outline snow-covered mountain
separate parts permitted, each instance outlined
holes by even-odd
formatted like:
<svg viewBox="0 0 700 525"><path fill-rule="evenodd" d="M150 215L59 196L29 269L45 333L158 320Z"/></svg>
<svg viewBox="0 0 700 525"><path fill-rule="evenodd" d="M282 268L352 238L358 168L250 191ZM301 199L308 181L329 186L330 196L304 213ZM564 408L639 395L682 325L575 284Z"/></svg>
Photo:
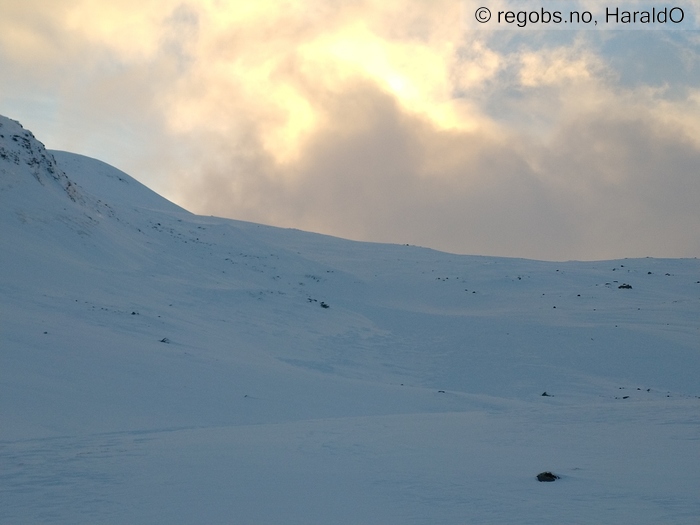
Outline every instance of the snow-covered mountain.
<svg viewBox="0 0 700 525"><path fill-rule="evenodd" d="M698 523L700 512L700 264L698 260L644 259L591 262L548 262L454 255L412 246L372 244L188 213L113 167L96 160L66 152L49 151L16 122L0 116L0 523L464 524L591 523ZM548 469L561 477L555 483L538 483L535 475Z"/></svg>

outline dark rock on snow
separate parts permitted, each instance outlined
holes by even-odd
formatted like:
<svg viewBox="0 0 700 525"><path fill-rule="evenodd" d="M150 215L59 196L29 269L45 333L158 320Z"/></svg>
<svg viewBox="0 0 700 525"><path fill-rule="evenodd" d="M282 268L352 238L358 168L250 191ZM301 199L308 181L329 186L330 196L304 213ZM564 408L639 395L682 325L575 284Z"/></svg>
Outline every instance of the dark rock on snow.
<svg viewBox="0 0 700 525"><path fill-rule="evenodd" d="M560 478L560 477L552 473L552 472L547 471L539 474L537 476L538 481L543 482L552 482Z"/></svg>

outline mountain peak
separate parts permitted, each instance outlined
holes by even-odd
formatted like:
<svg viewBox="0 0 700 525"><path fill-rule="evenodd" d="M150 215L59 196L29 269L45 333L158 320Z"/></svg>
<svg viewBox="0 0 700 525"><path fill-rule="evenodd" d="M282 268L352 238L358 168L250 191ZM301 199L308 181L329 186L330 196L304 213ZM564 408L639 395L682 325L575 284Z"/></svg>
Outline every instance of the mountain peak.
<svg viewBox="0 0 700 525"><path fill-rule="evenodd" d="M52 154L47 151L44 145L28 130L24 129L22 125L18 122L0 115L0 190L4 190L24 182L29 172L41 186L51 186L60 188L73 201L82 201L82 196L78 188L58 166Z"/></svg>

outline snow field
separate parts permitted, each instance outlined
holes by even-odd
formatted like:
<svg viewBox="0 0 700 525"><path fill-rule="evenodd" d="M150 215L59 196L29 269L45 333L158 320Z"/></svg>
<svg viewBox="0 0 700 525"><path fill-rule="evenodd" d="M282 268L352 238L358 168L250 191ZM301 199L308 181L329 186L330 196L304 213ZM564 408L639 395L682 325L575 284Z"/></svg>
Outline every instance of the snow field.
<svg viewBox="0 0 700 525"><path fill-rule="evenodd" d="M697 260L642 259L587 262L550 262L452 255L412 246L360 243L302 232L192 214L166 201L127 175L96 160L64 152L50 152L12 120L0 119L0 523L526 524L547 521L574 524L695 524L700 513L700 388L700 265ZM538 483L534 476L547 469L562 477L554 483Z"/></svg>

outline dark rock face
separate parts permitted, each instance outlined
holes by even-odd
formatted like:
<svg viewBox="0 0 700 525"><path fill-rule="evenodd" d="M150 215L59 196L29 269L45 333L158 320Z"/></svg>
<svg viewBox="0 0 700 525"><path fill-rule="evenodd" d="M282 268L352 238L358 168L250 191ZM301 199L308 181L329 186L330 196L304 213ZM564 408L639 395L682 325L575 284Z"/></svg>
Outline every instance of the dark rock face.
<svg viewBox="0 0 700 525"><path fill-rule="evenodd" d="M551 472L547 471L539 474L537 476L538 481L543 482L552 482L560 478L556 475Z"/></svg>

